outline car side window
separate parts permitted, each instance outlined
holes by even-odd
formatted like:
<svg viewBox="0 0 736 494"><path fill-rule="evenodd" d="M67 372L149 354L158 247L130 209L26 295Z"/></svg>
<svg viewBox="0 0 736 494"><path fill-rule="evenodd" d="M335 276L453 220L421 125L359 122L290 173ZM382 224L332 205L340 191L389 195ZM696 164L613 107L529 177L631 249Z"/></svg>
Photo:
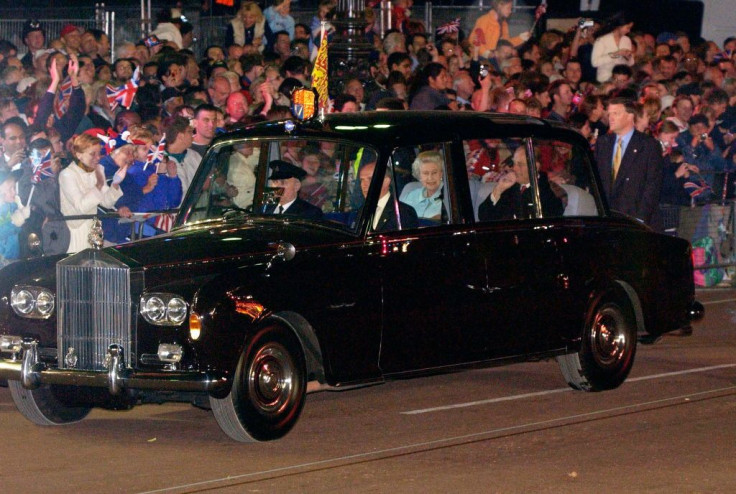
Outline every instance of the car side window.
<svg viewBox="0 0 736 494"><path fill-rule="evenodd" d="M388 170L381 172L374 159L360 164L358 171L358 181L361 192L364 198L369 197L372 184L379 189L377 201L374 206L372 202L364 202L359 211L363 217L367 217L368 225L368 231L375 232L388 232L417 227L417 219L413 209L397 200L397 190L395 186L393 174Z"/></svg>
<svg viewBox="0 0 736 494"><path fill-rule="evenodd" d="M395 149L391 156L390 170L394 177L399 200L404 205L410 206L416 214L419 227L434 226L451 223L451 212L448 189L447 170L448 163L444 143L432 143L420 146L402 147Z"/></svg>
<svg viewBox="0 0 736 494"><path fill-rule="evenodd" d="M220 216L226 210L233 207L247 209L252 207L260 149L258 143L250 141L244 141L235 146L222 146L215 153L211 153L207 163L211 165L206 175L201 175L198 182L193 182L191 188L198 192L197 202L187 215L188 222L201 220Z"/></svg>
<svg viewBox="0 0 736 494"><path fill-rule="evenodd" d="M525 171L526 165L524 140L516 138L495 138L491 139L475 139L462 141L466 167L475 219L479 221L491 221L505 219L518 219L534 216L533 205L527 201L522 205L520 187L529 183L528 175ZM514 173L515 156L519 169ZM524 183L519 185L517 181L523 179ZM531 193L527 191L526 196L531 197Z"/></svg>
<svg viewBox="0 0 736 494"><path fill-rule="evenodd" d="M357 178L357 171L360 164L376 160L377 152L372 148L343 140L273 139L264 140L248 139L217 146L201 166L203 171L191 187L198 193L186 211L186 222L217 218L232 210L255 215L281 215L330 223L335 227L353 231L358 227L357 217L364 200Z"/></svg>
<svg viewBox="0 0 736 494"><path fill-rule="evenodd" d="M262 211L266 214L278 214L295 215L302 210L301 217L305 217L304 212L309 211L309 218L339 223L343 227L353 229L356 225L357 212L363 203L363 198L359 185L355 179L360 164L372 159L374 162L377 155L374 150L345 141L289 139L270 144L269 151ZM296 212L289 214L291 206L287 206L284 213L273 212L280 211L278 205L291 204L293 200L299 207ZM296 188L296 192L291 190L290 185Z"/></svg>
<svg viewBox="0 0 736 494"><path fill-rule="evenodd" d="M590 160L585 149L567 142L552 140L534 139L533 145L537 159L537 168L542 176L546 179L555 195L563 201L562 216L598 216L598 209L594 194L595 190L591 190L592 178L592 172ZM557 211L545 211L545 217L558 216Z"/></svg>
<svg viewBox="0 0 736 494"><path fill-rule="evenodd" d="M594 195L595 191L591 191L592 171L587 151L565 141L534 139L505 138L501 139L469 140L464 142L468 176L476 221L484 222L515 219L520 220L541 217L550 218L566 216L598 216L598 205Z"/></svg>

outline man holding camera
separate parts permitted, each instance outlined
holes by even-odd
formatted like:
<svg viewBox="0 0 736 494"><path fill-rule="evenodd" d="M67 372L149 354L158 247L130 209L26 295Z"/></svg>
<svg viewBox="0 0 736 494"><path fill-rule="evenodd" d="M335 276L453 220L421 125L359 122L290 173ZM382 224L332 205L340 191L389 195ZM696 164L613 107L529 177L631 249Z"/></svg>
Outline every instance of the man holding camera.
<svg viewBox="0 0 736 494"><path fill-rule="evenodd" d="M704 178L712 188L714 193L721 194L721 185L718 179L722 182L722 173L728 164L722 155L722 151L712 137L712 133L708 119L704 114L696 113L688 121L688 129L680 133L677 139L677 143L687 163L697 166Z"/></svg>

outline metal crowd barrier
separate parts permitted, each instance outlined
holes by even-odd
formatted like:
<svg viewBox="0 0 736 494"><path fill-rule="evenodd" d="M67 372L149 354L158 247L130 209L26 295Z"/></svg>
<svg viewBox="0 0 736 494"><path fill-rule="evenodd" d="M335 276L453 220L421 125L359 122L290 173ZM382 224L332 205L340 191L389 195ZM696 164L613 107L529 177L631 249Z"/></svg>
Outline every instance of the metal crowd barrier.
<svg viewBox="0 0 736 494"><path fill-rule="evenodd" d="M694 277L696 286L703 287L729 287L736 286L736 238L734 234L736 223L736 203L733 199L725 201L717 201L689 206L659 205L666 233L689 240L693 246Z"/></svg>
<svg viewBox="0 0 736 494"><path fill-rule="evenodd" d="M148 19L142 19L140 8L120 6L111 6L101 3L78 9L62 8L47 8L30 16L26 10L10 9L0 9L0 38L12 41L22 53L24 48L21 37L22 27L29 17L37 18L43 25L47 35L47 40L57 38L64 25L70 23L80 27L101 29L107 33L111 41L113 53L117 44L126 41L135 42L142 38L142 25ZM456 19L460 19L460 24L467 37L477 18L487 12L490 2L486 5L478 4L466 6L444 5L436 5L431 2L421 5L413 5L411 18L423 22L428 33L433 34L436 27ZM185 10L184 13L194 26L194 35L198 41L191 49L199 56L208 45L224 43L227 26L233 16L200 16L200 12ZM520 6L510 19L512 32L520 32L529 28L533 20L532 15ZM316 8L305 8L293 6L291 12L296 21L310 25L312 17L316 14ZM382 7L375 9L377 19L382 19L390 6L390 2L385 2ZM377 25L382 32L390 26Z"/></svg>

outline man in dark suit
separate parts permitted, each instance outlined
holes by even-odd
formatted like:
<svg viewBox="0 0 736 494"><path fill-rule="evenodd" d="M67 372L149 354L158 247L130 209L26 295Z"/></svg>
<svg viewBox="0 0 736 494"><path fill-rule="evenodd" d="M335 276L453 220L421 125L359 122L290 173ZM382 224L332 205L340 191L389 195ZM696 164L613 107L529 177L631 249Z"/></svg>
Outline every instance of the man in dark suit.
<svg viewBox="0 0 736 494"><path fill-rule="evenodd" d="M282 193L277 204L267 204L264 211L267 214L295 216L312 219L322 219L322 210L306 201L299 198L298 193L301 187L301 180L306 177L306 172L302 169L288 162L281 160L273 160L268 164L272 171L269 178L271 187L275 188L282 189Z"/></svg>
<svg viewBox="0 0 736 494"><path fill-rule="evenodd" d="M478 216L480 221L493 221L507 219L535 218L534 197L532 193L525 147L518 147L514 153L511 170L502 175L489 197L479 205ZM547 217L558 217L564 214L564 206L562 201L552 190L546 174L538 173L537 182L543 215Z"/></svg>
<svg viewBox="0 0 736 494"><path fill-rule="evenodd" d="M610 208L642 220L656 231L662 230L658 204L662 181L663 159L660 145L655 139L635 130L634 125L635 106L633 101L623 98L614 98L609 101L608 108L611 133L598 138L596 149L596 159L603 191L607 198Z"/></svg>
<svg viewBox="0 0 736 494"><path fill-rule="evenodd" d="M399 230L399 223L396 217L395 204L398 204L401 229L406 229L418 227L419 223L415 209L412 207L399 201L395 203L394 196L390 190L391 179L388 172L384 177L375 211L371 219L370 231L386 231ZM364 197L367 197L368 192L375 169L375 161L367 164L360 168L359 173L359 178L361 190Z"/></svg>

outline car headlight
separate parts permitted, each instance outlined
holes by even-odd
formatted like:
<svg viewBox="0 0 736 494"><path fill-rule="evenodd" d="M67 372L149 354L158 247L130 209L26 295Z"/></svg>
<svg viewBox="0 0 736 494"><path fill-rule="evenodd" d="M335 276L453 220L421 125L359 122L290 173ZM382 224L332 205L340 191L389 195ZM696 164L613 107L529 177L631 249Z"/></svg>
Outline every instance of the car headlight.
<svg viewBox="0 0 736 494"><path fill-rule="evenodd" d="M186 302L182 299L177 297L172 297L168 303L166 308L167 314L168 319L173 323L177 324L181 324L187 316L187 306Z"/></svg>
<svg viewBox="0 0 736 494"><path fill-rule="evenodd" d="M53 314L55 306L55 297L53 293L46 288L26 285L15 285L11 291L10 303L15 313L20 317L38 319L47 319Z"/></svg>
<svg viewBox="0 0 736 494"><path fill-rule="evenodd" d="M188 311L188 304L183 298L177 295L168 293L146 293L142 295L140 303L140 313L146 321L152 324L162 326L178 326L186 319Z"/></svg>
<svg viewBox="0 0 736 494"><path fill-rule="evenodd" d="M55 303L53 294L47 291L41 291L36 299L36 308L39 313L45 316L50 315L53 311Z"/></svg>

